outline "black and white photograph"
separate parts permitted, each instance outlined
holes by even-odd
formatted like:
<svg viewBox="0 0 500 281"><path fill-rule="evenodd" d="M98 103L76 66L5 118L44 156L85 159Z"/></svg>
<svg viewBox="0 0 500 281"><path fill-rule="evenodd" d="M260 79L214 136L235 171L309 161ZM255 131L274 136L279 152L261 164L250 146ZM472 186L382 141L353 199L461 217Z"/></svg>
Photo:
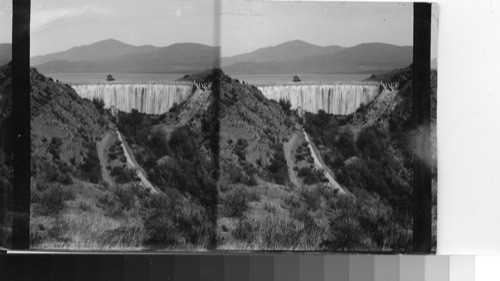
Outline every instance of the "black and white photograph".
<svg viewBox="0 0 500 281"><path fill-rule="evenodd" d="M486 0L417 2L386 0L0 0L0 280L142 279L161 280L361 280L497 280L500 245L500 188L500 132L497 128L500 115L498 34L500 2Z"/></svg>
<svg viewBox="0 0 500 281"><path fill-rule="evenodd" d="M218 249L231 250L385 251L411 251L413 244L412 164L418 150L418 136L423 131L412 123L413 71L413 4L409 3L254 1L222 1L221 16L221 66L226 76L220 84L220 170L217 233ZM435 115L436 90L436 70L433 70L433 107ZM432 176L436 176L435 141L433 156L427 163L435 168ZM434 206L436 202L436 187L434 183ZM435 139L435 125L432 134ZM436 232L434 221L434 241Z"/></svg>
<svg viewBox="0 0 500 281"><path fill-rule="evenodd" d="M140 1L136 0L76 1L32 1L31 24L31 146L32 150L30 249L67 250L142 250L201 251L213 248L215 229L216 184L211 143L213 111L212 84L208 72L218 64L219 50L214 44L214 6L212 1Z"/></svg>
<svg viewBox="0 0 500 281"><path fill-rule="evenodd" d="M374 2L224 0L204 1L74 0L32 0L30 24L30 151L29 230L30 250L97 251L251 251L410 252L415 250L416 213L428 213L426 224L433 252L437 245L437 146L436 135L438 6L433 3L430 39L431 55L424 58L430 66L431 101L422 108L414 79L415 66L414 3ZM0 39L0 180L2 196L0 246L9 247L12 231L12 155L11 130L15 123L10 116L12 92L11 34L2 32ZM430 204L419 206L415 189L421 174L416 167L421 164L428 171ZM1 15L9 15L13 6L10 1L0 0ZM416 121L415 116L427 114L420 109L430 107L428 123ZM12 29L12 17L1 17L1 28Z"/></svg>

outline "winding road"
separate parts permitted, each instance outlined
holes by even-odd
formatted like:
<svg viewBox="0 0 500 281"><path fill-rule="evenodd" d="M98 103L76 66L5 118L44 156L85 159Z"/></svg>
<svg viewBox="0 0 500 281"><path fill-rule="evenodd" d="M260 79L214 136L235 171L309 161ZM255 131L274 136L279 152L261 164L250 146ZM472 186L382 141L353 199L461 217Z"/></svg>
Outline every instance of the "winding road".
<svg viewBox="0 0 500 281"><path fill-rule="evenodd" d="M287 162L288 170L290 178L291 183L295 185L295 186L299 186L299 182L295 173L293 169L294 163L293 159L292 158L292 151L295 143L297 139L297 134L298 136L299 132L294 132L292 136L290 138L284 145L285 158Z"/></svg>
<svg viewBox="0 0 500 281"><path fill-rule="evenodd" d="M128 150L122 137L120 132L117 130L118 139L120 140L126 159L128 167L136 170L137 175L139 178L144 187L145 187L151 191L151 192L155 193L159 192L156 189L149 181L143 173L139 166L133 161L131 155L130 155Z"/></svg>
<svg viewBox="0 0 500 281"><path fill-rule="evenodd" d="M114 183L107 169L106 168L106 163L107 163L104 150L108 143L112 133L108 131L97 144L97 148L98 156L101 166L101 172L104 182L108 184L108 185L113 187Z"/></svg>
<svg viewBox="0 0 500 281"><path fill-rule="evenodd" d="M293 169L294 165L293 153L293 149L295 146L295 142L300 139L299 137L301 133L303 134L305 139L308 143L308 147L314 160L314 164L317 169L323 171L330 185L334 190L338 190L339 194L346 194L345 190L335 180L333 172L326 166L322 160L318 150L314 146L306 132L301 128L300 132L298 131L294 132L288 141L284 145L284 152L287 163L290 180L294 185L298 187L300 186L300 182L297 177L296 173Z"/></svg>
<svg viewBox="0 0 500 281"><path fill-rule="evenodd" d="M324 163L321 158L321 156L317 150L313 145L308 135L304 130L303 133L307 142L308 142L308 146L311 152L311 154L314 160L314 164L316 168L325 172L325 176L334 190L338 190L339 194L346 194L345 190L338 183L334 178L334 174L333 173Z"/></svg>

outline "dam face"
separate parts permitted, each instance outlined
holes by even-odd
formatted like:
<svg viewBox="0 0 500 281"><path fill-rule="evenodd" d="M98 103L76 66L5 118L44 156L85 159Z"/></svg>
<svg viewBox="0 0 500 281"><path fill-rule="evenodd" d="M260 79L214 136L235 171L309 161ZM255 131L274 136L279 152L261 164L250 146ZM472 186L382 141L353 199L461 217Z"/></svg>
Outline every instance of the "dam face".
<svg viewBox="0 0 500 281"><path fill-rule="evenodd" d="M338 82L334 83L280 83L255 84L265 97L277 101L281 99L290 101L293 110L300 108L309 112L316 113L320 110L337 115L347 115L356 111L362 104L366 104L373 100L380 92L382 88L380 83L372 82ZM133 83L121 82L115 83L76 84L72 85L79 96L90 100L97 99L103 100L106 108L113 107L121 111L128 112L135 108L142 113L159 115L168 111L175 103L179 104L186 100L200 85L194 85L188 82L148 83Z"/></svg>
<svg viewBox="0 0 500 281"><path fill-rule="evenodd" d="M324 110L327 113L338 115L347 115L355 112L362 104L366 104L373 100L379 93L381 88L379 83L347 82L343 83L319 84L301 84L269 85L256 85L266 98L278 101L282 99L290 101L292 109L300 108L309 112L316 113L320 110Z"/></svg>
<svg viewBox="0 0 500 281"><path fill-rule="evenodd" d="M87 84L71 85L80 97L92 100L96 98L103 100L106 108L113 107L121 111L128 112L136 108L139 112L149 114L162 114L168 111L175 103L179 104L187 99L193 91L193 83L149 84L137 84L127 83L123 84L111 83L100 83L96 84Z"/></svg>

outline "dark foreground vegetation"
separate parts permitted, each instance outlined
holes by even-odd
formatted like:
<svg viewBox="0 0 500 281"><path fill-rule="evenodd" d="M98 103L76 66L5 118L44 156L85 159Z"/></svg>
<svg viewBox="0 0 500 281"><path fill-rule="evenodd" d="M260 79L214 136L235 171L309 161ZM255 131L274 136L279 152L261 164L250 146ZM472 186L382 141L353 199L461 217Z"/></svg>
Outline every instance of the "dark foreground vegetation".
<svg viewBox="0 0 500 281"><path fill-rule="evenodd" d="M117 126L134 152L135 158L146 174L150 182L160 190L165 195L151 201L152 211L144 220L144 225L147 230L146 244L151 246L166 245L177 245L181 247L195 247L204 248L208 247L214 234L216 194L216 182L213 177L213 165L208 146L209 140L211 136L209 128L205 126L211 115L207 112L200 117L201 128L195 125L171 126L167 124L170 117L175 116L182 110L179 104L173 111L161 116L149 116L133 110L130 114L124 113L119 113Z"/></svg>
<svg viewBox="0 0 500 281"><path fill-rule="evenodd" d="M355 196L357 200L345 198L344 204L339 206L343 213L335 222L334 235L323 243L329 248L338 249L389 250L403 251L411 249L412 217L411 168L411 158L409 153L399 148L391 137L391 133L376 126L365 126L356 136L350 124L340 125L336 117L320 111L317 115L307 114L304 126L322 152L323 161L334 171L338 182Z"/></svg>
<svg viewBox="0 0 500 281"><path fill-rule="evenodd" d="M322 244L331 249L351 249L409 251L412 245L412 220L413 216L412 197L412 162L415 155L412 140L419 131L411 123L411 104L413 91L411 77L411 67L398 71L390 77L390 82L399 82L399 93L393 97L382 97L363 107L350 117L338 118L321 111L316 114L306 114L304 127L320 150L324 162L332 169L338 182L355 196L356 200L346 198L345 202L354 200L348 204L340 205L343 215L332 221L335 225L333 234ZM390 110L377 109L377 103L381 103L385 99L391 99L395 107ZM435 103L436 86L433 82L433 99ZM433 77L435 82L436 73L434 72ZM433 111L435 117L435 105Z"/></svg>
<svg viewBox="0 0 500 281"><path fill-rule="evenodd" d="M136 159L146 172L149 180L163 191L170 189L175 189L183 193L189 194L204 204L210 205L213 200L213 191L215 183L211 176L212 164L203 151L204 140L202 135L188 126L176 127L169 136L160 128L153 128L159 123L158 118L139 113L134 109L131 114L120 113L118 127L135 151Z"/></svg>

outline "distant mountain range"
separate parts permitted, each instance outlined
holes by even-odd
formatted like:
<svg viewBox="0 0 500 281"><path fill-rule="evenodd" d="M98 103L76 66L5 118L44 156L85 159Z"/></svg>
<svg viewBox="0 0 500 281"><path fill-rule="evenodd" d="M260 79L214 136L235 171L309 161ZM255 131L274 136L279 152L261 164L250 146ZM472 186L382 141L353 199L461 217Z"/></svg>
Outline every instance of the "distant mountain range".
<svg viewBox="0 0 500 281"><path fill-rule="evenodd" d="M40 65L52 61L89 61L106 59L126 55L147 53L161 48L149 45L141 46L134 46L112 39L107 39L109 40L100 41L96 43L72 48L68 50L47 55L32 57L30 61L31 65Z"/></svg>
<svg viewBox="0 0 500 281"><path fill-rule="evenodd" d="M397 46L388 44L376 43L367 43L348 48L344 48L336 46L325 47L321 47L309 44L310 48L305 48L305 42L297 41L293 41L288 44L284 44L260 50L275 53L293 54L291 50L296 49L298 45L302 51L298 57L289 56L287 60L271 60L263 62L254 60L250 60L253 53L242 55L248 57L249 61L239 62L225 66L224 69L228 74L264 74L279 73L283 74L300 73L376 73L406 66L412 62L413 56L412 46Z"/></svg>
<svg viewBox="0 0 500 281"><path fill-rule="evenodd" d="M335 46L320 47L300 40L294 40L276 46L261 48L252 52L233 56L231 57L224 57L220 60L223 67L238 63L247 62L259 63L268 62L286 62L301 58L322 55L335 54L347 48L333 45Z"/></svg>
<svg viewBox="0 0 500 281"><path fill-rule="evenodd" d="M3 44L0 44L0 66L6 64L11 61L12 57L12 45L7 43Z"/></svg>
<svg viewBox="0 0 500 281"><path fill-rule="evenodd" d="M232 74L281 74L304 73L376 73L406 66L412 62L412 46L398 46L380 43L367 43L348 48L337 46L320 47L300 40L295 40L275 46L263 48L247 53L221 59L221 64L225 72ZM165 47L143 46L132 46L119 41L110 39L89 45L72 48L66 51L31 58L31 65L36 67L43 73L87 73L108 72L131 73L192 73L215 67L218 63L218 48L194 43L180 43Z"/></svg>
<svg viewBox="0 0 500 281"><path fill-rule="evenodd" d="M134 46L126 44L116 40L105 40L89 45L73 48L63 52L55 53L43 56L36 56L31 59L31 65L36 67L43 73L93 73L108 72L131 73L186 73L202 71L216 66L218 61L218 48L194 43L183 43L175 44L165 47L141 46Z"/></svg>

